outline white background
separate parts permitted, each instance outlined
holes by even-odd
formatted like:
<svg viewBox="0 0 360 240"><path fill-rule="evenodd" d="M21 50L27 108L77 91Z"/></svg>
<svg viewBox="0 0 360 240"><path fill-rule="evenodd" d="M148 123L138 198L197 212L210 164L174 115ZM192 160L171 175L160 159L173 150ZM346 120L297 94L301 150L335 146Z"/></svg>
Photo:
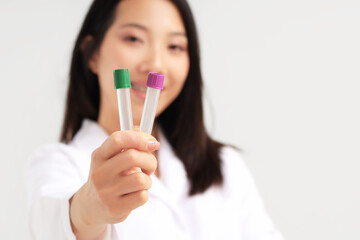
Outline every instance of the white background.
<svg viewBox="0 0 360 240"><path fill-rule="evenodd" d="M206 94L206 119L209 130L216 138L243 148L245 159L255 178L267 208L276 225L283 233L286 239L297 240L319 240L360 239L360 109L360 1L302 0L295 1L275 0L230 1L208 0L190 0L198 24L202 53L202 62ZM28 158L39 146L58 140L62 122L70 56L74 41L84 16L90 4L89 0L34 1L0 1L0 108L1 112L0 139L0 190L0 239L29 239L26 216L27 208L24 175Z"/></svg>

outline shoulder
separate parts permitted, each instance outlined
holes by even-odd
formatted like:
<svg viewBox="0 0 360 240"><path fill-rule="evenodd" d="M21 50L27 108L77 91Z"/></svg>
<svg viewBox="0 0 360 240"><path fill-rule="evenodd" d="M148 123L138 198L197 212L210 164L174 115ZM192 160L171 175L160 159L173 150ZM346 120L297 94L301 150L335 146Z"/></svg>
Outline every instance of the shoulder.
<svg viewBox="0 0 360 240"><path fill-rule="evenodd" d="M65 196L62 194L73 193L86 181L89 169L89 164L90 160L77 149L70 145L59 143L45 145L37 150L36 150L29 160L26 172L26 183L31 199L34 194L39 193L51 196Z"/></svg>
<svg viewBox="0 0 360 240"><path fill-rule="evenodd" d="M225 190L233 191L237 192L238 191L247 191L245 190L254 185L254 181L252 175L245 162L243 158L243 154L238 150L232 147L228 146L224 146L221 150L220 154L222 162L222 170L224 178L224 186L223 186Z"/></svg>
<svg viewBox="0 0 360 240"><path fill-rule="evenodd" d="M82 153L76 148L70 145L62 143L54 143L52 144L45 145L39 148L32 154L28 160L28 164L27 171L28 176L48 176L66 173L67 172L79 172L81 168L82 163L85 159Z"/></svg>
<svg viewBox="0 0 360 240"><path fill-rule="evenodd" d="M73 155L76 155L77 153L76 149L70 145L62 143L55 143L51 144L48 144L41 147L36 150L35 151L30 158L30 163L34 161L40 161L45 159L49 160L54 159L61 159L65 160L67 159L71 159Z"/></svg>
<svg viewBox="0 0 360 240"><path fill-rule="evenodd" d="M243 171L247 171L247 167L246 166L243 159L243 156L240 150L235 149L234 147L228 146L223 146L220 151L220 155L222 163L222 167L223 171L237 171L235 172Z"/></svg>

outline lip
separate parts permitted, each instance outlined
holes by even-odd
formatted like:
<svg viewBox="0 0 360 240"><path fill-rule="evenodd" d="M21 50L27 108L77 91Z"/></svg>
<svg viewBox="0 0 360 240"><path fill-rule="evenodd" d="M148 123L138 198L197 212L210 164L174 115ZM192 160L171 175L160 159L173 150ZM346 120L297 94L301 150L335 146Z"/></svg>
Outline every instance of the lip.
<svg viewBox="0 0 360 240"><path fill-rule="evenodd" d="M146 85L135 83L137 82L131 82L131 92L135 94L134 95L140 99L140 100L145 101L146 95L146 91L143 91L147 88ZM143 90L137 89L137 86L141 88L143 88Z"/></svg>
<svg viewBox="0 0 360 240"><path fill-rule="evenodd" d="M142 84L139 84L135 82L131 82L131 92L138 98L143 101L145 101L146 95L147 86ZM164 87L160 92L160 98L162 94L162 93L165 89L165 85ZM142 89L139 89L140 88Z"/></svg>

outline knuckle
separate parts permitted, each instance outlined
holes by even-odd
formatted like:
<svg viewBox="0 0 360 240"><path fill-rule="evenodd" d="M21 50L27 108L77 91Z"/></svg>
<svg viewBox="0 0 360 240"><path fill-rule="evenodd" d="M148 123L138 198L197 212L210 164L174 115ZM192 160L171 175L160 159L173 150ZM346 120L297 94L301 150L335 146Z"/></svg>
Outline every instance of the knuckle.
<svg viewBox="0 0 360 240"><path fill-rule="evenodd" d="M142 206L144 204L148 201L149 195L149 194L147 190L143 190L139 192L139 197L138 195L139 202Z"/></svg>
<svg viewBox="0 0 360 240"><path fill-rule="evenodd" d="M122 137L123 141L128 143L131 142L129 143L133 142L133 132L131 131L125 130L127 131L122 131L118 133L121 134L121 139Z"/></svg>
<svg viewBox="0 0 360 240"><path fill-rule="evenodd" d="M155 156L151 154L152 158L150 162L151 164L151 170L154 171L156 170L158 166L158 162Z"/></svg>
<svg viewBox="0 0 360 240"><path fill-rule="evenodd" d="M92 152L91 157L92 161L96 161L99 157L99 149L98 148L96 149Z"/></svg>
<svg viewBox="0 0 360 240"><path fill-rule="evenodd" d="M150 177L148 177L148 180L145 188L146 190L150 189L152 185L152 181Z"/></svg>
<svg viewBox="0 0 360 240"><path fill-rule="evenodd" d="M144 175L145 174L139 173L135 174L134 175L134 181L136 185L142 187L140 188L145 188L147 183L146 183L147 181Z"/></svg>
<svg viewBox="0 0 360 240"><path fill-rule="evenodd" d="M137 154L136 150L132 149L129 149L125 152L127 152L127 157L128 161L134 162L134 160L135 162L137 158Z"/></svg>
<svg viewBox="0 0 360 240"><path fill-rule="evenodd" d="M93 170L90 174L89 178L90 176L91 181L95 187L96 188L97 188L98 180L99 180L99 176L100 176L102 175L98 173L100 172L96 170Z"/></svg>
<svg viewBox="0 0 360 240"><path fill-rule="evenodd" d="M143 149L145 144L146 147L146 142L142 134L142 132L135 132L130 136L128 136L132 139L131 140L133 143L134 148L141 149Z"/></svg>
<svg viewBox="0 0 360 240"><path fill-rule="evenodd" d="M115 145L120 144L121 139L120 139L121 137L119 136L119 132L116 132L112 133L110 137L109 136L111 143Z"/></svg>
<svg viewBox="0 0 360 240"><path fill-rule="evenodd" d="M89 177L92 183L95 184L97 179L97 175L96 171L92 171L89 175Z"/></svg>

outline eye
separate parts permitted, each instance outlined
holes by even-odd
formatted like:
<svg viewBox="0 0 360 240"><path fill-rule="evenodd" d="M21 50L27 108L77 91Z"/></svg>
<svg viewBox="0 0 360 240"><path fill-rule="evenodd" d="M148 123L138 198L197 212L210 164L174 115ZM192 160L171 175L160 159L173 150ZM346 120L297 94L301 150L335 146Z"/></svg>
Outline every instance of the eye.
<svg viewBox="0 0 360 240"><path fill-rule="evenodd" d="M124 38L125 41L132 42L140 42L140 39L134 36L128 36Z"/></svg>
<svg viewBox="0 0 360 240"><path fill-rule="evenodd" d="M182 46L174 44L172 45L170 45L169 48L170 50L179 51L184 51L185 50Z"/></svg>

